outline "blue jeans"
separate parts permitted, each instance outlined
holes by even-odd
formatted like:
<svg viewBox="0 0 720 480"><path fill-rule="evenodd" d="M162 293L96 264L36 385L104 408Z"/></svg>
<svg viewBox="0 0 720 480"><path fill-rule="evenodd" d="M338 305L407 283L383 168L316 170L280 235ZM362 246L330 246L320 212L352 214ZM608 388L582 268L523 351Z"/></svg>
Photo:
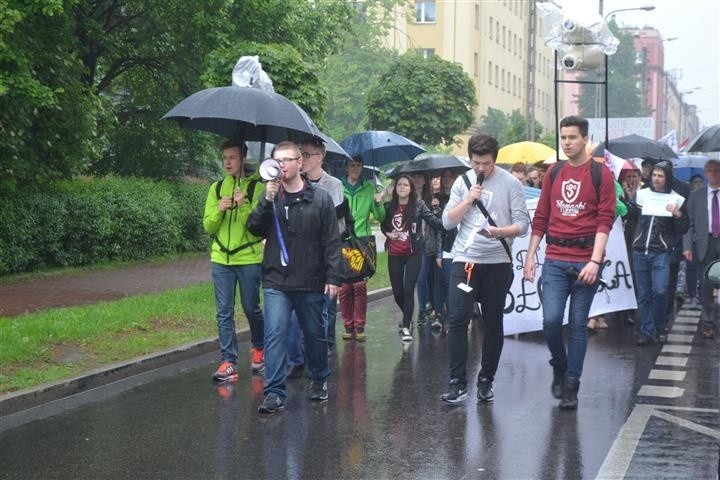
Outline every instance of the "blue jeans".
<svg viewBox="0 0 720 480"><path fill-rule="evenodd" d="M542 289L541 297L543 313L543 333L547 344L552 356L553 364L557 366L566 366L566 375L579 378L582 373L587 344L587 333L586 329L589 311L599 284L587 285L578 280L576 275L569 274L567 269L574 267L579 273L586 264L585 262L572 262L546 259L542 267L542 272L540 281ZM562 333L562 326L567 298L570 297L569 312L569 324L570 330L568 347L566 351Z"/></svg>
<svg viewBox="0 0 720 480"><path fill-rule="evenodd" d="M234 314L236 284L239 284L241 303L251 331L251 341L254 347L263 349L264 339L264 321L259 298L261 271L261 264L230 266L215 263L211 263L211 273L214 284L217 317L218 333L221 355L221 361L227 361L237 365L237 341Z"/></svg>
<svg viewBox="0 0 720 480"><path fill-rule="evenodd" d="M653 252L645 253L633 251L633 261L638 301L638 310L640 317L640 334L653 338L664 329L667 316L666 308L668 283L670 268L670 254Z"/></svg>
<svg viewBox="0 0 720 480"><path fill-rule="evenodd" d="M269 288L264 288L265 322L265 381L264 394L273 393L284 399L286 395L287 361L288 355L286 343L291 314L294 309L297 316L305 341L306 356L311 380L319 382L324 381L330 374L327 355L327 345L322 315L323 306L325 295L320 292L295 291L287 292Z"/></svg>
<svg viewBox="0 0 720 480"><path fill-rule="evenodd" d="M288 359L289 366L304 365L303 339L302 332L295 311L293 311L290 320L287 337ZM335 299L331 299L325 295L322 313L324 329L329 348L335 345L335 331L337 304Z"/></svg>

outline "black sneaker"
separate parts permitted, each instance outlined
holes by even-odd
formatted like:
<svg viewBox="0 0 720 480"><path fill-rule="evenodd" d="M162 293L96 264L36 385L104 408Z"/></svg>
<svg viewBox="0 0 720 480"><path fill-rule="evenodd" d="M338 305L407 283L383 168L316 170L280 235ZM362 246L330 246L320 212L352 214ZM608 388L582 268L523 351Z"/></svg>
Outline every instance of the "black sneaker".
<svg viewBox="0 0 720 480"><path fill-rule="evenodd" d="M273 393L269 393L258 408L258 412L262 414L270 414L282 411L284 410L284 405L282 399L277 395Z"/></svg>
<svg viewBox="0 0 720 480"><path fill-rule="evenodd" d="M641 335L641 337L637 340L636 345L639 346L645 346L656 345L658 341L654 338L650 336L645 335Z"/></svg>
<svg viewBox="0 0 720 480"><path fill-rule="evenodd" d="M308 396L310 400L315 401L320 401L320 402L328 400L327 382L323 381L319 382L312 381L308 388Z"/></svg>
<svg viewBox="0 0 720 480"><path fill-rule="evenodd" d="M492 386L492 381L484 377L478 377L478 387L477 396L478 402L488 403L493 401L494 397L494 392Z"/></svg>
<svg viewBox="0 0 720 480"><path fill-rule="evenodd" d="M428 311L424 311L419 313L417 322L417 326L420 327L428 326Z"/></svg>
<svg viewBox="0 0 720 480"><path fill-rule="evenodd" d="M467 386L461 383L456 379L452 379L449 383L449 390L445 393L441 395L441 400L446 403L451 404L457 404L463 402L467 397Z"/></svg>

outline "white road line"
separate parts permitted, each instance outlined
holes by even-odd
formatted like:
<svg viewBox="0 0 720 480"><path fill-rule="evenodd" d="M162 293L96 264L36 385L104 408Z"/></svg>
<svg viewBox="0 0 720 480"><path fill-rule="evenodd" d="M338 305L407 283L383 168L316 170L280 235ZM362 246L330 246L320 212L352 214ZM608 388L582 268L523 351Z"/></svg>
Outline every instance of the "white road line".
<svg viewBox="0 0 720 480"><path fill-rule="evenodd" d="M600 479L624 479L628 469L646 426L650 416L655 415L679 426L716 438L720 438L720 432L708 428L699 424L667 414L663 411L677 411L707 413L719 413L717 409L690 408L684 407L668 407L653 405L636 405L630 415L628 419L621 429L602 465L596 477Z"/></svg>
<svg viewBox="0 0 720 480"><path fill-rule="evenodd" d="M695 335L673 334L668 334L667 337L667 341L669 342L692 343L694 336Z"/></svg>
<svg viewBox="0 0 720 480"><path fill-rule="evenodd" d="M697 317L701 316L701 311L697 310L682 310L676 315L679 317Z"/></svg>
<svg viewBox="0 0 720 480"><path fill-rule="evenodd" d="M667 366L672 366L685 367L689 358L676 357L662 356L658 356L655 363L656 365Z"/></svg>
<svg viewBox="0 0 720 480"><path fill-rule="evenodd" d="M699 322L700 318L698 317L677 317L674 322L676 324L690 324L697 325Z"/></svg>
<svg viewBox="0 0 720 480"><path fill-rule="evenodd" d="M660 380L683 381L686 375L686 371L676 370L652 369L649 375L649 379Z"/></svg>
<svg viewBox="0 0 720 480"><path fill-rule="evenodd" d="M648 396L666 398L676 398L682 396L684 392L684 388L675 387L647 385L643 385L640 389L638 393L639 396Z"/></svg>
<svg viewBox="0 0 720 480"><path fill-rule="evenodd" d="M698 326L677 324L672 327L671 331L686 332L695 332L697 331L697 327Z"/></svg>
<svg viewBox="0 0 720 480"><path fill-rule="evenodd" d="M689 354L693 348L691 346L675 345L664 345L661 351L663 353L670 353Z"/></svg>

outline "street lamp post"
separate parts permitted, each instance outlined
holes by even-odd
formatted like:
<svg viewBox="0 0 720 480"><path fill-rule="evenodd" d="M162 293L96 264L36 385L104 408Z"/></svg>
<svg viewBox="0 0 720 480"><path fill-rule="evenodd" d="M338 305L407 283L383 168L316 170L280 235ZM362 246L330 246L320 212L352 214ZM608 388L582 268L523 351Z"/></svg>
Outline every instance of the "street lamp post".
<svg viewBox="0 0 720 480"><path fill-rule="evenodd" d="M613 10L604 15L604 9L603 0L599 0L599 14L606 23L608 18L618 12L633 11L651 11L655 9L655 6L651 5L640 6L638 7L625 8ZM596 85L595 106L595 117L599 119L602 109L603 101L601 84ZM604 116L608 117L609 112L605 110Z"/></svg>

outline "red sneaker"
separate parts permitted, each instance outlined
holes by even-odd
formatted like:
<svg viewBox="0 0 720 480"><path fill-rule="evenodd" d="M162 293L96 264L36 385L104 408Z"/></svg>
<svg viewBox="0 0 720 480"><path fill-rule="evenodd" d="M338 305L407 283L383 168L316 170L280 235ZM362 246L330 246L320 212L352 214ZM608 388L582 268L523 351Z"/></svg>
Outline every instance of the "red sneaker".
<svg viewBox="0 0 720 480"><path fill-rule="evenodd" d="M264 367L264 350L261 348L251 347L251 366L253 373L260 373Z"/></svg>
<svg viewBox="0 0 720 480"><path fill-rule="evenodd" d="M212 375L212 379L218 381L237 380L238 374L235 365L226 361L221 363L216 372Z"/></svg>

